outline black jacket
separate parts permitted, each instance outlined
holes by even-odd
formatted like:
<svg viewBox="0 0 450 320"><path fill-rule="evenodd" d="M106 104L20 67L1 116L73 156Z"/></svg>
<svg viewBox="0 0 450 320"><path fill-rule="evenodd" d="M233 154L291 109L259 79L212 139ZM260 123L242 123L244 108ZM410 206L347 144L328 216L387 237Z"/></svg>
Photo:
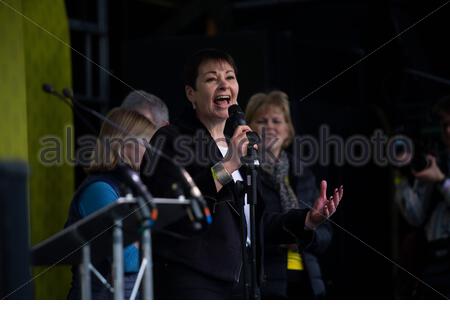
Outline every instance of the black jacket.
<svg viewBox="0 0 450 320"><path fill-rule="evenodd" d="M325 251L331 242L333 232L332 227L329 222L325 222L316 229L313 241L305 248L301 252L303 261L304 269L310 282L305 288L310 287L311 291L307 295L313 297L317 297L325 295L325 286L322 277L319 263L317 256ZM267 243L264 247L264 280L261 290L263 296L272 297L276 296L283 297L287 297L287 249L282 246ZM309 168L303 166L298 159L294 159L292 155L288 154L290 162L290 170L289 181L299 201L300 209L306 209L312 205L319 194L316 183L316 180L312 172ZM281 212L281 202L279 193L269 179L268 174L263 172L260 176L260 183L259 190L266 203L270 204L270 211L277 212Z"/></svg>
<svg viewBox="0 0 450 320"><path fill-rule="evenodd" d="M189 110L179 120L168 126L160 128L151 140L152 145L186 168L200 189L207 202L212 213L213 221L211 225L200 233L193 233L190 227L191 223L187 217L179 221L166 230L172 233L153 233L153 243L155 262L160 257L170 261L179 263L212 278L232 282L238 282L243 266L243 253L246 226L243 211L243 195L232 181L217 192L210 168L223 158L215 142L207 130L197 118L194 112ZM307 210L297 210L291 213L281 214L264 211L264 204L260 201L257 214L257 237L259 244L265 239L280 243L291 243L294 236L307 240L312 238L312 232L303 230ZM171 184L180 178L172 164L158 156L155 152L147 150L147 154L141 167L141 175L144 182L148 187L153 196L162 197L174 197ZM258 246L258 260L260 267L262 262L260 246ZM184 238L176 237L175 233L184 235Z"/></svg>

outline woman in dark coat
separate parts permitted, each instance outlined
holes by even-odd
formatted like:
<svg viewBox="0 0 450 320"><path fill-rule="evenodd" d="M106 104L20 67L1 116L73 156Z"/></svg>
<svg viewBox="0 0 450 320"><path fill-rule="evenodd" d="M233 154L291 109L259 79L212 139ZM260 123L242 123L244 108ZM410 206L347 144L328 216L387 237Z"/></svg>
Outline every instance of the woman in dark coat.
<svg viewBox="0 0 450 320"><path fill-rule="evenodd" d="M282 91L273 91L267 94L261 93L253 95L250 99L246 109L246 116L248 124L262 137L261 154L262 163L261 167L259 191L266 203L270 204L270 211L284 213L294 209L307 209L311 207L318 194L315 178L311 170L303 165L298 155L294 155L286 150L292 142L295 133L290 115L288 96ZM314 240L301 253L296 243L288 245L278 245L268 244L264 246L264 282L262 288L262 298L319 298L325 295L325 286L321 274L320 266L316 255L324 252L330 244L332 236L332 229L330 223L326 221L315 230Z"/></svg>
<svg viewBox="0 0 450 320"><path fill-rule="evenodd" d="M244 204L245 195L239 187L238 181L242 179L240 157L246 153L248 142L246 135L251 129L247 126L238 126L231 137L225 137L224 130L229 106L237 102L239 87L236 76L237 70L232 57L226 53L212 49L206 49L194 54L188 61L185 67L185 93L192 106L170 125L159 129L152 140L152 145L186 168L206 199L212 214L212 224L200 233L192 232L191 223L187 217L174 224L163 233L154 233L153 237L154 259L155 299L226 299L247 297L245 286L250 247L254 245L258 247L264 236L264 240L285 243L294 237L307 241L312 238L314 228L320 224L335 211L340 199L339 193L334 193L334 201L326 198L326 183L312 210L304 210L296 209L283 214L277 214L266 212L258 212L257 221L257 243L251 243L248 234L248 205ZM173 196L172 186L179 178L173 165L150 150L141 171L142 178L154 196ZM255 258L260 262L260 254Z"/></svg>

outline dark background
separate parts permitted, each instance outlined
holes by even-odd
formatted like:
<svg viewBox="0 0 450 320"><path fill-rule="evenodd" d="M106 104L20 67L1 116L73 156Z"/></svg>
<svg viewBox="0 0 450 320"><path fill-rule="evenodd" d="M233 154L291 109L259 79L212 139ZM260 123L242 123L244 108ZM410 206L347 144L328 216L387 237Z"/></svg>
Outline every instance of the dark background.
<svg viewBox="0 0 450 320"><path fill-rule="evenodd" d="M450 93L449 35L450 5L445 6L392 41L383 45L442 5L445 1L393 1L337 1L306 0L300 1L232 1L118 0L112 1L66 0L68 15L71 22L71 42L74 47L100 64L117 77L112 77L77 54L72 54L74 91L81 102L103 112L119 104L132 88L145 90L161 97L169 105L170 116L174 117L189 105L185 97L181 73L185 58L197 50L206 47L215 47L229 52L237 61L240 89L239 102L244 108L251 94L278 88L289 94L296 133L317 136L319 125L328 124L332 132L345 138L355 134L370 136L375 129L381 129L387 134L405 132L421 141L439 141L437 125L431 115L431 107L441 97ZM345 185L345 200L332 220L392 260L403 263L402 242L410 230L393 206L392 167L380 167L371 162L363 167L339 166L332 164L326 167L318 165L314 168L318 179L326 178L332 186ZM329 299L379 299L408 298L409 290L403 289L412 278L389 261L344 231L336 228L332 247L322 259L324 273L329 289ZM315 92L310 93L361 59L359 63ZM76 130L78 135L88 132L82 123L76 119ZM82 171L77 168L77 184L83 177ZM100 29L93 28L100 20L104 22Z"/></svg>

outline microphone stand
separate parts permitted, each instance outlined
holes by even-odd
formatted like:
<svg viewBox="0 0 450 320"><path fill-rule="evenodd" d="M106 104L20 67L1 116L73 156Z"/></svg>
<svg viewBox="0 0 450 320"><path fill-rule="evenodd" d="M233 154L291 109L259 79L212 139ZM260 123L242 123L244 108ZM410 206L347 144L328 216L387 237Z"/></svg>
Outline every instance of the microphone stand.
<svg viewBox="0 0 450 320"><path fill-rule="evenodd" d="M245 185L247 197L247 202L250 208L250 229L251 251L250 263L251 265L250 298L254 300L260 300L261 296L257 280L256 243L257 243L256 236L256 216L257 194L257 170L260 164L258 159L258 155L257 151L254 147L254 145L259 143L260 140L257 134L253 132L246 133L249 141L247 149L247 155L241 159L246 169L246 174Z"/></svg>
<svg viewBox="0 0 450 320"><path fill-rule="evenodd" d="M257 150L253 147L260 142L259 136L254 132L247 132L247 138L249 142L247 149L247 155L241 158L241 162L245 169L246 175L246 179L244 179L245 191L250 210L250 214L248 223L250 227L250 232L251 250L249 260L250 258L250 273L251 277L250 282L250 299L260 299L261 297L257 280L256 245L257 241L256 236L256 215L257 193L257 171L259 164ZM245 115L239 105L233 104L228 108L229 117L225 126L225 134L231 137L236 129L237 126L242 125L246 125ZM248 272L245 273L245 295L247 296ZM246 246L245 239L243 239L243 251L246 250ZM246 256L246 252L243 252L244 263L247 261ZM247 264L244 269L248 270Z"/></svg>
<svg viewBox="0 0 450 320"><path fill-rule="evenodd" d="M53 95L57 97L71 108L75 114L91 132L97 135L97 131L89 121L80 114L79 110L75 107L73 103L68 101L65 96L64 96L53 88L50 84L45 83L42 87L43 91L49 94Z"/></svg>

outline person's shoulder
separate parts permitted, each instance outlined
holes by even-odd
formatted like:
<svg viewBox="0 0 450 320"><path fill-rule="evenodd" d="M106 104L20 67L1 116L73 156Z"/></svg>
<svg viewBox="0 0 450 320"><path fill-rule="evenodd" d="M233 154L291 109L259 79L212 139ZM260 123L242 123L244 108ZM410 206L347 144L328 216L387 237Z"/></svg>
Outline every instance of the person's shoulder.
<svg viewBox="0 0 450 320"><path fill-rule="evenodd" d="M98 180L86 186L80 195L79 202L80 214L83 216L90 214L94 211L98 210L119 198L119 195L114 187L110 182Z"/></svg>
<svg viewBox="0 0 450 320"><path fill-rule="evenodd" d="M153 144L154 143L159 140L169 141L173 141L178 138L182 136L195 136L196 132L204 130L203 126L192 111L186 111L169 124L158 129L154 135L151 140Z"/></svg>
<svg viewBox="0 0 450 320"><path fill-rule="evenodd" d="M161 127L157 130L152 138L153 141L154 139L162 136L167 137L173 137L177 135L180 131L179 127L175 124L168 124L168 125Z"/></svg>
<svg viewBox="0 0 450 320"><path fill-rule="evenodd" d="M148 149L149 156L153 157L155 156L159 156L159 154L156 150L162 151L166 153L170 153L173 151L176 139L181 136L179 128L176 125L170 124L163 127L159 128L153 136L150 142L151 147L152 148Z"/></svg>
<svg viewBox="0 0 450 320"><path fill-rule="evenodd" d="M195 111L191 107L191 109L187 108L176 117L171 124L172 127L171 130L178 130L182 134L187 134L191 135L200 129L205 129L204 127L198 118Z"/></svg>
<svg viewBox="0 0 450 320"><path fill-rule="evenodd" d="M102 181L96 181L86 186L81 195L81 199L86 198L100 199L101 198L106 199L104 198L112 199L116 200L119 196L119 195L116 188L110 183L112 182Z"/></svg>
<svg viewBox="0 0 450 320"><path fill-rule="evenodd" d="M86 192L84 193L95 193L108 192L115 193L117 194L116 190L110 181L103 180L99 180L93 182L86 187L84 191Z"/></svg>

